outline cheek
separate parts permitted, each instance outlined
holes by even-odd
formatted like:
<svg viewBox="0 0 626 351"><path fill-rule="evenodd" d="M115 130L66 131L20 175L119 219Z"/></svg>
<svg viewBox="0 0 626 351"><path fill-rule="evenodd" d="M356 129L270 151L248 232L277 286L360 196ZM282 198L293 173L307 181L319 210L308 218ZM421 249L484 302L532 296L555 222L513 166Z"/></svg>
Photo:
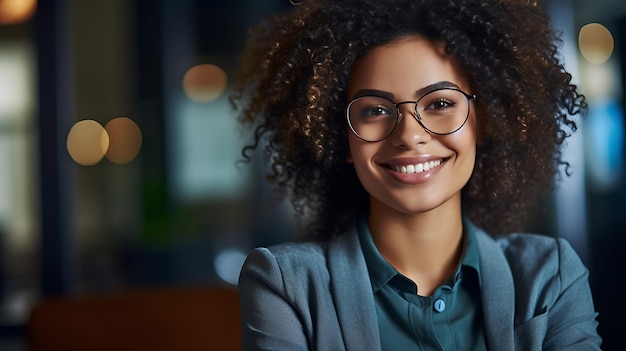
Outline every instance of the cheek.
<svg viewBox="0 0 626 351"><path fill-rule="evenodd" d="M465 164L467 168L467 172L470 174L472 173L475 165L476 152L477 144L477 134L476 119L471 116L467 126L468 127L461 136L461 148L464 152Z"/></svg>
<svg viewBox="0 0 626 351"><path fill-rule="evenodd" d="M355 157L357 160L359 156L360 146L360 140L357 138L351 133L348 137L348 153L346 158L348 163L355 163Z"/></svg>
<svg viewBox="0 0 626 351"><path fill-rule="evenodd" d="M371 143L367 143L359 139L355 136L351 135L349 138L349 147L348 151L347 162L352 163L356 169L357 173L361 173L368 169L370 163L373 156L376 152L376 146Z"/></svg>
<svg viewBox="0 0 626 351"><path fill-rule="evenodd" d="M478 119L475 111L473 111L470 116L467 122L467 128L471 133L473 140L474 144L479 144L480 134L481 133L479 127Z"/></svg>
<svg viewBox="0 0 626 351"><path fill-rule="evenodd" d="M451 138L446 140L447 147L454 150L458 157L458 161L464 170L464 173L471 173L473 170L476 156L477 136L476 119L472 115L465 126L460 130L450 136Z"/></svg>
<svg viewBox="0 0 626 351"><path fill-rule="evenodd" d="M459 135L459 142L463 143L467 147L471 146L474 151L478 140L477 141L478 130L477 125L477 121L476 117L474 113L472 113L469 118L465 126L458 132L462 132Z"/></svg>

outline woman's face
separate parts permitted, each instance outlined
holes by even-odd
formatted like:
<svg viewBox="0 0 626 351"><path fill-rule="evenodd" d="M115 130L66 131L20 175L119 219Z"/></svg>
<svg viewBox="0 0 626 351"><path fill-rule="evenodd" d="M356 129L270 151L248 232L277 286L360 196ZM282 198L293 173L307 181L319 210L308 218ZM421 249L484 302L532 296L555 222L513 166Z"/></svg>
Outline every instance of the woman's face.
<svg viewBox="0 0 626 351"><path fill-rule="evenodd" d="M365 142L349 131L349 154L348 161L353 163L360 181L370 195L372 211L378 208L409 214L423 213L437 209L460 211L460 191L471 176L474 166L476 147L476 118L474 112L474 103L470 102L470 114L466 123L460 130L448 135L437 135L427 132L414 117L416 104L410 103L399 105L403 117L400 123L388 138L377 142ZM471 93L467 78L457 66L452 58L446 55L443 47L420 37L410 37L371 49L357 62L348 87L348 97L352 99L365 93L382 94L394 102L415 101L434 85L441 85L459 89L467 93Z"/></svg>

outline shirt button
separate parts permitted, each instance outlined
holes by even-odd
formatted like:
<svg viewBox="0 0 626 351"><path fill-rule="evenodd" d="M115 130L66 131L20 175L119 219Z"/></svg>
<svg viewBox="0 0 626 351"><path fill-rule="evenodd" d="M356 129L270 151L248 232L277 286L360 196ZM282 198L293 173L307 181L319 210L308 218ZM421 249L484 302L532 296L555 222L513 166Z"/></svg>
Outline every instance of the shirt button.
<svg viewBox="0 0 626 351"><path fill-rule="evenodd" d="M446 308L445 301L441 299L437 299L434 303L434 309L438 312L443 312L445 309Z"/></svg>

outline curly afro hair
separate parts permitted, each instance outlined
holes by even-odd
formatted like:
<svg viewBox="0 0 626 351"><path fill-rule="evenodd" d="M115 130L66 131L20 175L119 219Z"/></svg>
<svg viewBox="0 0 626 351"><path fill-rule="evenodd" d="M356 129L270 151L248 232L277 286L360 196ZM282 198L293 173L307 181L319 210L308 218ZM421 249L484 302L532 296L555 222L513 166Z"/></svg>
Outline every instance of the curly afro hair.
<svg viewBox="0 0 626 351"><path fill-rule="evenodd" d="M408 36L417 35L446 44L446 52L454 58L468 77L474 93L478 95L477 110L479 139L474 172L462 193L464 214L477 225L495 235L520 229L540 193L554 185L561 167L568 164L562 160L561 149L567 136L577 128L572 118L586 107L585 99L577 90L559 57L560 35L550 27L549 18L537 3L526 0L304 0L289 12L271 17L252 29L242 57L241 70L231 100L240 111L241 122L256 129L253 143L242 151L247 158L252 149L261 148L268 165L268 178L290 194L292 202L300 215L311 214L310 229L315 236L327 238L340 233L369 207L369 196L359 182L353 166L345 161L348 150L345 110L348 102L346 91L350 74L357 60L370 48Z"/></svg>

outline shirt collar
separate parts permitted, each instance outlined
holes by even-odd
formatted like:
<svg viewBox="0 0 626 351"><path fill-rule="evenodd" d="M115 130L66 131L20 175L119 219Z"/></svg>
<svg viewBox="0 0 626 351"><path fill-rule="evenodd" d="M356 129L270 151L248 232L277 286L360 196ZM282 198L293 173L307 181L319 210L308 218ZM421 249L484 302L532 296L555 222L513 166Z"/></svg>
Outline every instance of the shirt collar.
<svg viewBox="0 0 626 351"><path fill-rule="evenodd" d="M366 216L362 216L357 223L357 230L368 271L374 294L395 276L400 273L385 260L379 252L375 245L368 225ZM478 248L477 246L475 228L470 221L465 218L463 219L464 229L464 244L462 260L455 274L458 278L464 266L473 269L477 273L479 285L480 283L480 272Z"/></svg>
<svg viewBox="0 0 626 351"><path fill-rule="evenodd" d="M364 256L368 270L373 291L377 292L380 288L386 284L398 273L396 269L391 266L381 255L375 245L368 225L366 216L362 216L357 223L357 229Z"/></svg>
<svg viewBox="0 0 626 351"><path fill-rule="evenodd" d="M477 275L479 283L480 285L480 275L479 252L477 240L476 235L476 228L470 220L464 217L463 219L464 233L464 246L465 244L464 250L463 257L461 261L461 267L465 266L474 269Z"/></svg>

